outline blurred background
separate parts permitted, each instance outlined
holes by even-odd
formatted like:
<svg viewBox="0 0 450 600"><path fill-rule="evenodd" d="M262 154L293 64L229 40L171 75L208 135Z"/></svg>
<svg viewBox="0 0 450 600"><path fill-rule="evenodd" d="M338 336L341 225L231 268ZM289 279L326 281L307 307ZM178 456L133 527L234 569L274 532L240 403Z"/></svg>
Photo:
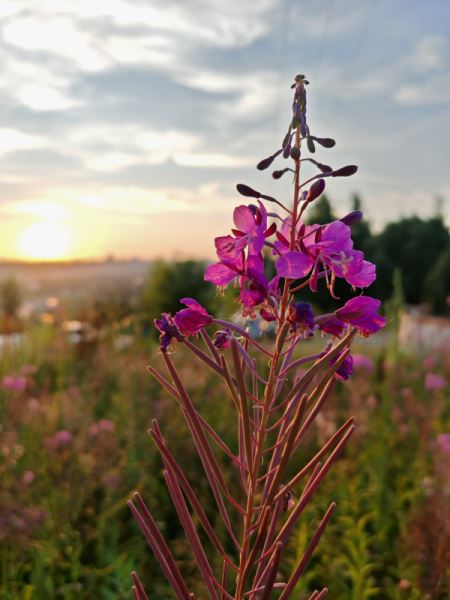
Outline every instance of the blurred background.
<svg viewBox="0 0 450 600"><path fill-rule="evenodd" d="M450 292L450 4L445 0L427 4L416 0L262 0L255 2L124 0L3 0L0 9L0 502L0 599L89 598L129 598L131 568L139 567L155 599L169 598L164 580L124 505L131 489L140 488L150 502L186 573L197 577L165 491L159 461L145 431L155 415L195 482L198 465L181 418L144 368L159 361L152 320L163 311L178 311L180 296L194 296L215 314L239 319L231 289L221 299L203 280L204 265L214 258L214 237L230 231L233 207L240 202L234 186L241 181L290 203L290 181L273 182L269 172L257 172L255 163L277 150L289 124L292 79L298 72L308 75L308 123L314 135L336 138L336 147L318 152L316 158L335 167L358 163L356 177L334 180L308 214L310 222L325 223L354 209L364 210L364 220L352 228L355 244L377 265L378 279L367 292L383 300L390 326L372 340L357 343L354 380L336 390L336 399L307 443L311 452L350 411L358 418L358 436L336 467L314 510L332 496L341 507L305 580L299 587L299 599L319 585L328 585L337 599L448 599L450 548L449 500L450 422L449 394ZM199 406L232 447L235 442L227 428L232 412L214 378L177 350L184 374ZM315 296L301 295L319 310L333 309L325 289ZM291 548L292 562L301 552L308 532L300 527ZM205 507L215 516L205 490Z"/></svg>

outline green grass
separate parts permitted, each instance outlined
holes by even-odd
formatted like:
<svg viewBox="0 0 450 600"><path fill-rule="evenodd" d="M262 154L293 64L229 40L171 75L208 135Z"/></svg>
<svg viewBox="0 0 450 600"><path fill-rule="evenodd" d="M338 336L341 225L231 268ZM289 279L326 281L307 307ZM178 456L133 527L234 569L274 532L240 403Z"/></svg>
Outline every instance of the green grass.
<svg viewBox="0 0 450 600"><path fill-rule="evenodd" d="M33 365L36 372L26 374L27 386L23 392L0 388L0 600L130 598L130 570L138 570L153 600L171 598L161 572L124 504L133 489L139 489L149 503L183 570L195 589L196 571L164 486L160 462L146 431L156 416L171 448L193 482L217 531L221 528L184 423L174 404L145 371L146 363L160 364L156 347L150 340L137 338L131 347L117 352L109 335L96 344L74 347L52 327L38 326L28 331L22 347L2 353L0 376L22 374L26 365ZM450 430L448 401L443 390L426 391L424 385L425 369L422 358L394 354L385 361L383 349L370 349L377 368L371 373L361 370L347 385L338 387L317 427L298 456L298 467L326 436L351 413L356 416L358 431L294 533L282 570L289 572L330 500L336 500L338 508L298 589L300 599L317 587L330 587L330 597L338 600L448 598L449 589L435 536L442 532L439 508L449 501L442 467L447 459L430 442L437 434ZM176 349L175 358L201 412L233 448L235 443L231 424L235 419L224 389L195 359ZM74 437L69 445L51 448L51 435L60 430L68 430ZM437 354L431 370L449 379L450 365ZM115 425L96 432L92 426L105 418ZM231 481L237 475L228 471Z"/></svg>

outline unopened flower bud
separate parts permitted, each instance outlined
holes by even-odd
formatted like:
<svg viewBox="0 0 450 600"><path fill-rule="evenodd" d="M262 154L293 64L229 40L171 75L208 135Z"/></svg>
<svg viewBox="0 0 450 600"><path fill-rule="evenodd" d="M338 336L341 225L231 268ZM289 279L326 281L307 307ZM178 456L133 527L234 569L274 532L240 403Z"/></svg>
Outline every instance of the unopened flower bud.
<svg viewBox="0 0 450 600"><path fill-rule="evenodd" d="M323 192L325 188L325 180L323 179L319 179L313 183L310 188L306 198L307 202L311 202L318 198Z"/></svg>
<svg viewBox="0 0 450 600"><path fill-rule="evenodd" d="M272 176L275 179L279 179L288 171L292 169L286 168L285 169L273 171Z"/></svg>
<svg viewBox="0 0 450 600"><path fill-rule="evenodd" d="M247 197L260 198L261 194L255 190L248 186L244 184L237 184L236 188L238 192L242 195Z"/></svg>
<svg viewBox="0 0 450 600"><path fill-rule="evenodd" d="M357 223L361 221L363 217L363 213L361 211L357 210L346 215L340 219L340 221L349 226Z"/></svg>
<svg viewBox="0 0 450 600"><path fill-rule="evenodd" d="M307 145L308 149L311 153L315 153L315 147L314 142L312 138L313 137L308 136L307 139Z"/></svg>
<svg viewBox="0 0 450 600"><path fill-rule="evenodd" d="M214 335L214 341L213 343L216 348L220 350L226 349L230 347L233 337L232 332L228 329L217 331Z"/></svg>
<svg viewBox="0 0 450 600"><path fill-rule="evenodd" d="M319 163L317 163L317 167L323 172L321 173L331 173L333 170L331 166L325 164Z"/></svg>
<svg viewBox="0 0 450 600"><path fill-rule="evenodd" d="M283 140L281 147L284 149L290 141L291 139L292 134L291 133L291 126L289 126L289 129Z"/></svg>
<svg viewBox="0 0 450 600"><path fill-rule="evenodd" d="M334 147L336 143L334 139L330 138L319 138L311 135L311 139L318 143L320 145L324 147L329 148Z"/></svg>
<svg viewBox="0 0 450 600"><path fill-rule="evenodd" d="M298 160L300 159L301 152L299 147L297 146L293 146L291 149L290 154L291 158L297 161Z"/></svg>
<svg viewBox="0 0 450 600"><path fill-rule="evenodd" d="M277 150L274 154L260 161L257 165L257 169L260 170L264 170L268 168L272 163L275 158L283 151L282 147L281 149Z"/></svg>
<svg viewBox="0 0 450 600"><path fill-rule="evenodd" d="M333 177L347 177L352 175L356 173L358 169L359 168L355 165L347 165L337 170L332 172L331 175Z"/></svg>

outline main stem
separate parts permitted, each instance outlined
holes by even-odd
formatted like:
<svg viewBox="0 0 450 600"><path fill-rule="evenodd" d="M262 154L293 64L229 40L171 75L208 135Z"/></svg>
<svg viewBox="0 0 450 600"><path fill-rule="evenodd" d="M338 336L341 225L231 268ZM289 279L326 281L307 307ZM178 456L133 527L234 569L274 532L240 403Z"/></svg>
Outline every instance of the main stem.
<svg viewBox="0 0 450 600"><path fill-rule="evenodd" d="M260 469L263 452L265 446L267 423L276 383L278 362L283 349L287 331L286 312L288 304L290 279L286 279L281 300L275 345L275 352L269 362L270 371L264 395L264 403L257 438L253 464L248 466L251 473L248 479L248 491L242 539L239 567L236 584L236 600L244 600L245 586L249 574L253 565L249 564L250 544L250 531L255 511L255 498L257 491L257 480ZM290 239L290 251L294 250L296 241L296 225L299 206L300 190L300 158L295 161L294 192ZM295 137L295 145L300 148L301 141L299 128L297 125ZM303 83L298 83L296 93L298 88ZM264 511L260 511L262 516ZM257 534L253 537L257 539Z"/></svg>

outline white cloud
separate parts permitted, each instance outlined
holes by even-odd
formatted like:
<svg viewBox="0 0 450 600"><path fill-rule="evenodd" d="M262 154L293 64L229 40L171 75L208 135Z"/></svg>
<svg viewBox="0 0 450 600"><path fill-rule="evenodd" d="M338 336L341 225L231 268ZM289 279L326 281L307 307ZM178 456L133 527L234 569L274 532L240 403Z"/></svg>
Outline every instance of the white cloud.
<svg viewBox="0 0 450 600"><path fill-rule="evenodd" d="M42 147L46 145L46 140L39 136L28 134L18 130L9 128L0 128L0 156L14 151L25 150Z"/></svg>
<svg viewBox="0 0 450 600"><path fill-rule="evenodd" d="M71 217L71 211L66 207L58 203L46 201L38 198L14 202L10 202L3 205L1 208L2 213L14 216L36 216L50 221L57 220L65 220Z"/></svg>
<svg viewBox="0 0 450 600"><path fill-rule="evenodd" d="M438 74L428 77L424 82L404 85L399 87L394 94L395 99L399 104L416 105L425 105L446 104L450 102L450 71Z"/></svg>

